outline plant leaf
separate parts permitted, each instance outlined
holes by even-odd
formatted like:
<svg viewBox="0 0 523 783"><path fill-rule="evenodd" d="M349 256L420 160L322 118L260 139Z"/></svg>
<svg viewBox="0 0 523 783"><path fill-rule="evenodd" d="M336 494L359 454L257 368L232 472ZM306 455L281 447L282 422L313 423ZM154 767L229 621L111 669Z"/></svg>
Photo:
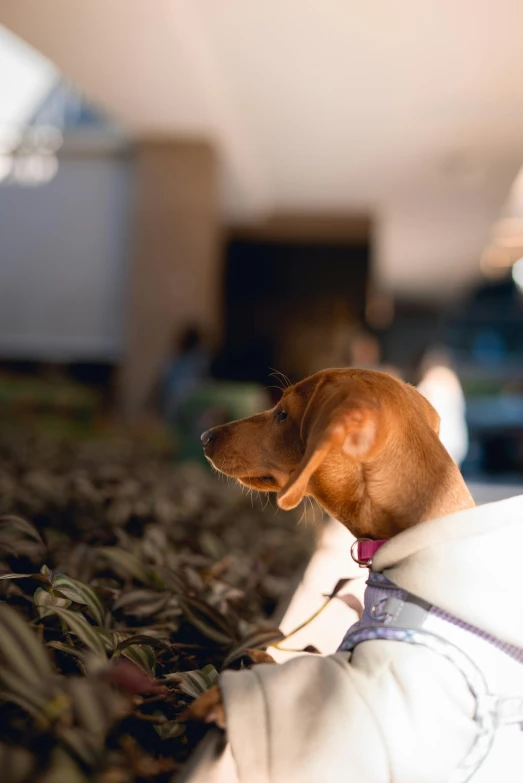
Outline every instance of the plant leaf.
<svg viewBox="0 0 523 783"><path fill-rule="evenodd" d="M180 672L166 675L164 679L178 683L182 691L195 699L217 683L219 675L215 667L210 664L200 670L195 670L184 672Z"/></svg>
<svg viewBox="0 0 523 783"><path fill-rule="evenodd" d="M29 683L12 671L4 671L3 668L0 672L0 681L4 688L1 694L4 699L17 703L35 717L39 717L43 712L48 702L48 693L44 691L44 686L41 684Z"/></svg>
<svg viewBox="0 0 523 783"><path fill-rule="evenodd" d="M86 647L93 652L105 658L106 656L104 639L97 629L92 626L80 613L74 612L68 609L64 609L57 606L50 606L49 611L57 614L59 618L63 620L71 632L75 634Z"/></svg>
<svg viewBox="0 0 523 783"><path fill-rule="evenodd" d="M59 735L63 744L67 746L70 751L87 766L93 766L96 764L98 755L95 748L93 748L93 737L87 732L75 727L69 727L67 726L60 729ZM65 777L60 780L60 783L69 783L71 777ZM49 779L49 783L54 783L55 779L54 775ZM76 769L80 773L78 766L76 763L72 769ZM66 768L64 771L69 776L70 770Z"/></svg>
<svg viewBox="0 0 523 783"><path fill-rule="evenodd" d="M102 628L97 628L97 632L101 639L104 645L104 649L110 652L114 651L116 647L120 640L119 637L120 633L115 631L109 630Z"/></svg>
<svg viewBox="0 0 523 783"><path fill-rule="evenodd" d="M115 663L113 658L111 665L103 674L105 680L120 687L126 694L160 693L166 691L166 686L161 684L154 680L133 662L128 659L118 658Z"/></svg>
<svg viewBox="0 0 523 783"><path fill-rule="evenodd" d="M156 659L155 653L152 647L144 645L130 645L122 649L120 654L128 659L138 666L147 674L152 677L155 675Z"/></svg>
<svg viewBox="0 0 523 783"><path fill-rule="evenodd" d="M185 724L174 721L168 721L162 724L152 726L161 740L173 739L182 736L185 732Z"/></svg>
<svg viewBox="0 0 523 783"><path fill-rule="evenodd" d="M268 653L266 651L254 648L246 648L244 652L252 661L253 663L258 664L262 663L275 664L276 662L274 658Z"/></svg>
<svg viewBox="0 0 523 783"><path fill-rule="evenodd" d="M50 583L49 578L44 575L40 573L18 573L6 571L7 572L0 573L0 580L10 580L26 578L30 578L39 581L44 584L48 585Z"/></svg>
<svg viewBox="0 0 523 783"><path fill-rule="evenodd" d="M59 651L77 658L81 659L85 656L85 652L82 650L66 643L59 641L53 641L47 642L47 647L55 649Z"/></svg>
<svg viewBox="0 0 523 783"><path fill-rule="evenodd" d="M105 613L101 601L91 587L64 574L57 574L52 581L53 589L58 591L74 602L86 605L92 617L96 624L102 626L105 618Z"/></svg>
<svg viewBox="0 0 523 783"><path fill-rule="evenodd" d="M71 601L64 597L58 595L54 595L52 591L39 587L35 592L33 596L33 600L38 612L40 619L41 619L53 613L48 607L55 606L66 608L71 605Z"/></svg>
<svg viewBox="0 0 523 783"><path fill-rule="evenodd" d="M16 673L24 680L29 683L37 683L43 678L51 677L53 673L50 661L43 647L30 627L15 610L5 604L0 604L0 656L3 660L0 671L8 669Z"/></svg>
<svg viewBox="0 0 523 783"><path fill-rule="evenodd" d="M101 547L97 550L100 556L111 561L115 567L119 569L124 576L130 576L141 582L146 584L151 581L148 573L140 559L133 554L123 549L116 547Z"/></svg>
<svg viewBox="0 0 523 783"><path fill-rule="evenodd" d="M34 526L34 525L24 518L16 515L2 515L0 518L0 533L9 530L18 532L22 534L26 537L30 538L43 545L44 543L40 534Z"/></svg>
<svg viewBox="0 0 523 783"><path fill-rule="evenodd" d="M225 659L223 665L225 667L242 656L247 649L252 649L263 648L280 641L285 637L279 628L262 628L254 631L242 639L238 644L234 646Z"/></svg>
<svg viewBox="0 0 523 783"><path fill-rule="evenodd" d="M167 592L160 593L152 590L129 590L120 595L113 605L113 609L123 609L125 613L138 617L146 617L155 615L164 609L171 599L171 594Z"/></svg>
<svg viewBox="0 0 523 783"><path fill-rule="evenodd" d="M209 638L221 644L229 644L234 641L234 634L225 618L215 609L203 601L185 596L178 596L180 607L188 620L193 625L203 634Z"/></svg>
<svg viewBox="0 0 523 783"><path fill-rule="evenodd" d="M116 649L119 651L123 651L127 646L136 644L146 645L154 648L171 649L171 645L163 639L147 634L137 634L129 636L119 642Z"/></svg>

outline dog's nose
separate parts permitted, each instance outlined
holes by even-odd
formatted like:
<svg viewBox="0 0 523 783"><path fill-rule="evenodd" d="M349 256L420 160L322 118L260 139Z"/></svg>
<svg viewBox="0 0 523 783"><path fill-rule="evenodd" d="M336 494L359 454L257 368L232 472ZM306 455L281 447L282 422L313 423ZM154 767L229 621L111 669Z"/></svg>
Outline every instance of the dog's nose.
<svg viewBox="0 0 523 783"><path fill-rule="evenodd" d="M212 442L214 438L213 431L211 430L206 430L201 436L201 442L203 446L204 449L209 446Z"/></svg>

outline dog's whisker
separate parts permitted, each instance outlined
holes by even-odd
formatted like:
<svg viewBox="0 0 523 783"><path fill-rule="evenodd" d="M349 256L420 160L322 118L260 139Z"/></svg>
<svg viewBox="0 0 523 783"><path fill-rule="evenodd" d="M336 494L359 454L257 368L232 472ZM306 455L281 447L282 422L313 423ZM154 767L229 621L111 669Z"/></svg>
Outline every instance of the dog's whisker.
<svg viewBox="0 0 523 783"><path fill-rule="evenodd" d="M272 371L269 377L273 376L280 379L282 382L283 386L281 387L282 389L289 388L292 384L289 378L285 374L278 370L274 368L268 368Z"/></svg>
<svg viewBox="0 0 523 783"><path fill-rule="evenodd" d="M272 371L274 372L269 373L269 377L274 379L276 382L282 384L278 386L273 387L278 388L282 390L285 388L283 384L283 381L277 371ZM268 368L271 369L273 368Z"/></svg>
<svg viewBox="0 0 523 783"><path fill-rule="evenodd" d="M304 502L303 505L303 510L302 514L299 519L297 524L300 526L305 516L306 511L306 507Z"/></svg>
<svg viewBox="0 0 523 783"><path fill-rule="evenodd" d="M309 503L310 507L312 511L313 520L313 524L315 524L315 506L311 497L307 495L307 499Z"/></svg>

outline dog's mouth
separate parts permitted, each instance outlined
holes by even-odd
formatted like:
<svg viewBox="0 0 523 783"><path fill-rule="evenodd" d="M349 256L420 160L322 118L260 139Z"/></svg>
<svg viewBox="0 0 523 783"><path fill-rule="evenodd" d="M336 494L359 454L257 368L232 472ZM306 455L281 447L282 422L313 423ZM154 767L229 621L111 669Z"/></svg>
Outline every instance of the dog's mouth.
<svg viewBox="0 0 523 783"><path fill-rule="evenodd" d="M271 475L254 476L250 475L238 476L238 481L242 484L248 487L263 491L276 491L280 488L276 479Z"/></svg>
<svg viewBox="0 0 523 783"><path fill-rule="evenodd" d="M245 473L246 466L243 466L243 470L238 470L238 466L235 460L222 460L221 464L217 464L217 460L206 455L207 458L215 470L237 480L241 484L247 487L262 491L278 491L284 486L286 479L283 474L279 479L273 474L265 473Z"/></svg>

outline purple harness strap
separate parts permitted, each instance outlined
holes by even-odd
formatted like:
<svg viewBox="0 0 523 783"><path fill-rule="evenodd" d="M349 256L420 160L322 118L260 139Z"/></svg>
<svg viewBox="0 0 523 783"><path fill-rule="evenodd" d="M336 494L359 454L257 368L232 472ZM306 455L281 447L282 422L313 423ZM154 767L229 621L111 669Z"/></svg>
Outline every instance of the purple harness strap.
<svg viewBox="0 0 523 783"><path fill-rule="evenodd" d="M425 646L448 659L461 671L476 701L475 721L478 728L477 736L472 748L452 776L449 783L465 783L475 772L487 756L492 746L497 729L505 725L519 724L523 730L523 696L501 696L490 693L484 674L468 654L461 649L455 640L456 630L491 646L501 654L500 665L504 654L519 664L523 663L523 649L506 643L422 600L397 586L381 573L370 571L364 598L364 611L361 619L349 628L337 652L351 652L360 643L375 640L395 641ZM437 633L424 628L425 623L437 627Z"/></svg>

